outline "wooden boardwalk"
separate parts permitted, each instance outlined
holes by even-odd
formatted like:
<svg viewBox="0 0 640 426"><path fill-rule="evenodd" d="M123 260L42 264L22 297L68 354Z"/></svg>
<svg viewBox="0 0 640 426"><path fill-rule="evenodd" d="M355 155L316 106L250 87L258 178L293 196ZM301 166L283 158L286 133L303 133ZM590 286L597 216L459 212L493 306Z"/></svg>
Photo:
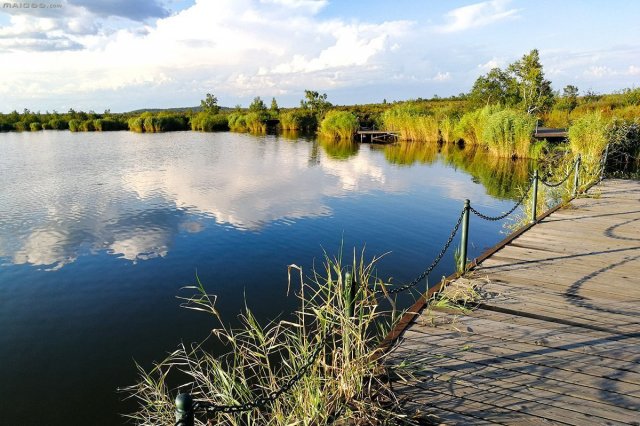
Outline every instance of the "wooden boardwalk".
<svg viewBox="0 0 640 426"><path fill-rule="evenodd" d="M574 200L569 207L556 211L485 260L466 277L456 280L445 290L453 298L474 286L481 299L473 310L425 309L404 332L386 360L396 373L392 384L408 411L439 424L507 424L640 425L640 181L608 180L589 191L594 197Z"/></svg>

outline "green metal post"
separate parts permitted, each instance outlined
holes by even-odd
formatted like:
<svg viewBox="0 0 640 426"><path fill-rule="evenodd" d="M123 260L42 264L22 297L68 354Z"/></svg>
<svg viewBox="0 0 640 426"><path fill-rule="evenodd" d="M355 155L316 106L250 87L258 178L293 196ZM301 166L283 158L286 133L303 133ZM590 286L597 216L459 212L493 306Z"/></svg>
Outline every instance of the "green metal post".
<svg viewBox="0 0 640 426"><path fill-rule="evenodd" d="M532 189L533 193L532 193L531 216L531 223L535 223L537 219L537 204L538 182L539 179L538 174L538 169L534 170Z"/></svg>
<svg viewBox="0 0 640 426"><path fill-rule="evenodd" d="M468 241L469 219L470 201L466 198L464 205L462 224L461 244L460 255L460 261L459 270L465 273L466 267L467 257Z"/></svg>
<svg viewBox="0 0 640 426"><path fill-rule="evenodd" d="M194 426L193 398L187 393L181 393L177 395L175 402L176 406L175 416L176 422L176 426Z"/></svg>
<svg viewBox="0 0 640 426"><path fill-rule="evenodd" d="M573 195L574 199L578 194L579 184L579 174L581 162L581 158L579 155L578 157L575 164L574 179L574 188Z"/></svg>
<svg viewBox="0 0 640 426"><path fill-rule="evenodd" d="M345 272L345 286L347 293L348 313L350 318L354 317L355 298L356 294L355 282L353 279L351 272Z"/></svg>

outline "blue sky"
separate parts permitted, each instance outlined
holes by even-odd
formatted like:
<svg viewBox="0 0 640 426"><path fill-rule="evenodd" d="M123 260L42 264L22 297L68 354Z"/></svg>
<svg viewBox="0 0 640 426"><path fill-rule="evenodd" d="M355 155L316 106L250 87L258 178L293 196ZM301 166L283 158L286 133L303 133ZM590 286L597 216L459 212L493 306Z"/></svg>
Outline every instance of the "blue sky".
<svg viewBox="0 0 640 426"><path fill-rule="evenodd" d="M452 95L468 91L476 78L495 66L503 67L537 47L547 76L558 91L568 84L601 93L637 86L640 81L640 1L529 1L519 0L459 1L397 0L391 1L265 0L44 0L45 8L1 7L0 17L0 112L28 109L65 111L69 109L126 111L141 108L161 108L197 105L207 92L215 93L223 106L248 105L254 96L275 97L281 106L297 106L306 88L326 93L334 104L354 104Z"/></svg>

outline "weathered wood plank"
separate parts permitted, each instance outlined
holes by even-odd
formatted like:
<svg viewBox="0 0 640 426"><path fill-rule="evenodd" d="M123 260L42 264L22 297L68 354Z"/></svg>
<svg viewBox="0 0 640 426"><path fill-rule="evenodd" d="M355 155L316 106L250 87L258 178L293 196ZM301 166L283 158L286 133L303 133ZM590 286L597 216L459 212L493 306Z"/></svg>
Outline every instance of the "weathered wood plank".
<svg viewBox="0 0 640 426"><path fill-rule="evenodd" d="M457 315L427 310L420 315L388 358L389 365L413 365L415 375L402 384L402 393L412 394L410 408L430 407L440 410L439 420L472 424L475 420L517 425L522 422L569 424L638 424L640 405L640 279L637 275L640 268L640 182L608 180L594 188L599 197L574 199L570 207L558 210L496 252L475 269L472 277L460 279L453 285L463 289L473 284L483 299L477 311Z"/></svg>

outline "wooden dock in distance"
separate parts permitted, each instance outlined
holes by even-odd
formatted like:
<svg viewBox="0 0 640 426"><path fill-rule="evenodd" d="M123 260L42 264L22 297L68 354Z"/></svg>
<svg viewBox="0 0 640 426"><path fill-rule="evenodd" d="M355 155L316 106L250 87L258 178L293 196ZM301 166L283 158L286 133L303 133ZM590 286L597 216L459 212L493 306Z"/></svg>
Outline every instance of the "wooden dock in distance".
<svg viewBox="0 0 640 426"><path fill-rule="evenodd" d="M534 138L539 139L546 139L551 140L566 139L568 135L567 129L562 128L558 128L536 127L534 134Z"/></svg>
<svg viewBox="0 0 640 426"><path fill-rule="evenodd" d="M381 143L386 143L395 142L398 138L398 133L390 131L377 130L365 128L361 128L356 132L356 136L359 136L360 142Z"/></svg>
<svg viewBox="0 0 640 426"><path fill-rule="evenodd" d="M468 311L426 309L417 314L412 324L402 331L399 341L387 356L389 367L403 365L392 384L407 410L438 424L507 424L640 425L640 181L607 180L590 191L598 196L574 200L569 207L553 213L484 260L474 271L450 284L445 291L452 295L473 286L481 296L476 308Z"/></svg>

